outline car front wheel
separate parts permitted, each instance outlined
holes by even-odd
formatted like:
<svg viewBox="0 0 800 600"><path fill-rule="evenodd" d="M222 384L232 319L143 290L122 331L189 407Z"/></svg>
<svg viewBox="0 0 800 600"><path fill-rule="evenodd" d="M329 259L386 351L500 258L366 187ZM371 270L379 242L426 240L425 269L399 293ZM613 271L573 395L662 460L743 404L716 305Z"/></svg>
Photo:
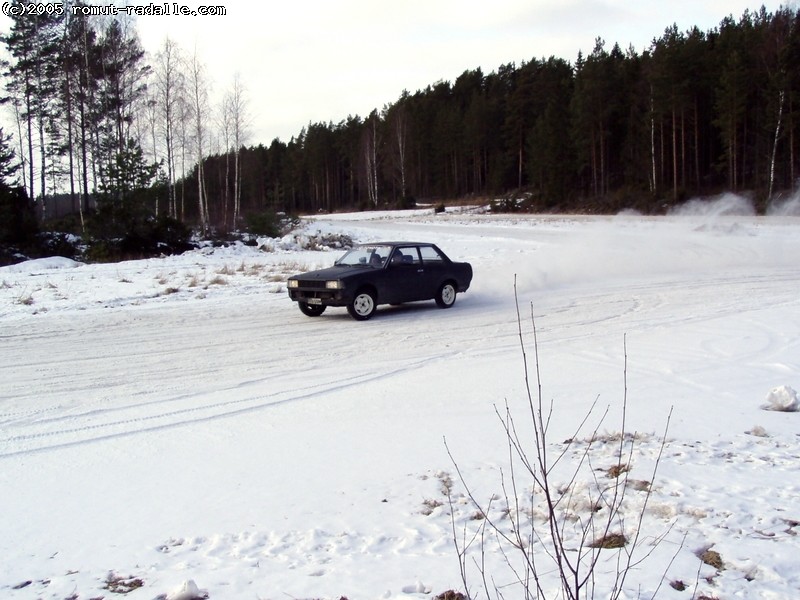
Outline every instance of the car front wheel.
<svg viewBox="0 0 800 600"><path fill-rule="evenodd" d="M436 304L441 308L450 308L455 302L457 293L454 284L451 282L445 282L439 289L435 298Z"/></svg>
<svg viewBox="0 0 800 600"><path fill-rule="evenodd" d="M376 301L375 296L370 290L363 290L358 292L347 307L349 313L355 320L366 320L373 316L376 308Z"/></svg>
<svg viewBox="0 0 800 600"><path fill-rule="evenodd" d="M298 305L301 312L307 316L312 317L316 317L321 315L325 310L327 306L321 305L311 305L307 303L303 302L298 302Z"/></svg>

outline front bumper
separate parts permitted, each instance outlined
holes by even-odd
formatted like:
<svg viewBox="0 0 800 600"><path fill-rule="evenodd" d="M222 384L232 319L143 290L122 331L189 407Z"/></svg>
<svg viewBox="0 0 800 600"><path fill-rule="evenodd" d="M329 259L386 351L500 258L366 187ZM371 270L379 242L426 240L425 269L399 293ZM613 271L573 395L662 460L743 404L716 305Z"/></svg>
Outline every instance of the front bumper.
<svg viewBox="0 0 800 600"><path fill-rule="evenodd" d="M307 288L290 288L288 290L290 299L297 302L303 302L310 305L325 306L347 306L349 299L344 290L338 290Z"/></svg>

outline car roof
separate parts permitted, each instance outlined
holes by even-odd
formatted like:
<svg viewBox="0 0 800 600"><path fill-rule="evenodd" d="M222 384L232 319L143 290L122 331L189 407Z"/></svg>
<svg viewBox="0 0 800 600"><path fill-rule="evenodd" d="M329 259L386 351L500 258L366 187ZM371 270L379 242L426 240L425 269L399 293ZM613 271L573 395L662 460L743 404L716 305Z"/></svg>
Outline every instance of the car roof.
<svg viewBox="0 0 800 600"><path fill-rule="evenodd" d="M359 244L356 246L360 247L383 246L432 246L435 244L427 242L399 241L382 241L378 242L374 242Z"/></svg>

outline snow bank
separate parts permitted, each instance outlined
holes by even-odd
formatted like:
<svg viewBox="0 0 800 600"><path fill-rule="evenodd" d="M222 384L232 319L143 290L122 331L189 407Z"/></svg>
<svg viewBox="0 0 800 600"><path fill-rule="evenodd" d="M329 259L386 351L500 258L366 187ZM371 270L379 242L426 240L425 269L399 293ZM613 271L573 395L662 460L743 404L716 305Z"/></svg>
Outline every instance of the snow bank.
<svg viewBox="0 0 800 600"><path fill-rule="evenodd" d="M83 264L68 258L62 257L49 257L45 258L35 259L0 268L0 273L31 273L49 270L66 269L79 267Z"/></svg>

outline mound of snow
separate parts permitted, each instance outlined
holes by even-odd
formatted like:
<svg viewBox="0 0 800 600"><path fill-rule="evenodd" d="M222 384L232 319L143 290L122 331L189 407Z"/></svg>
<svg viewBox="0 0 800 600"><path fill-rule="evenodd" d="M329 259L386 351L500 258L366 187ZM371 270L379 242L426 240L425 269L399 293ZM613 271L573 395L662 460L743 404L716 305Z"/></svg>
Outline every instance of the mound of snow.
<svg viewBox="0 0 800 600"><path fill-rule="evenodd" d="M208 593L199 589L195 582L192 580L188 580L181 585L166 596L166 600L199 600L208 598Z"/></svg>
<svg viewBox="0 0 800 600"><path fill-rule="evenodd" d="M779 386L770 391L766 399L766 404L761 407L767 410L786 412L795 412L800 411L800 403L797 392L789 386Z"/></svg>
<svg viewBox="0 0 800 600"><path fill-rule="evenodd" d="M0 270L4 270L11 273L31 273L46 270L50 270L70 268L74 268L84 264L68 258L56 256L30 260L0 268Z"/></svg>

